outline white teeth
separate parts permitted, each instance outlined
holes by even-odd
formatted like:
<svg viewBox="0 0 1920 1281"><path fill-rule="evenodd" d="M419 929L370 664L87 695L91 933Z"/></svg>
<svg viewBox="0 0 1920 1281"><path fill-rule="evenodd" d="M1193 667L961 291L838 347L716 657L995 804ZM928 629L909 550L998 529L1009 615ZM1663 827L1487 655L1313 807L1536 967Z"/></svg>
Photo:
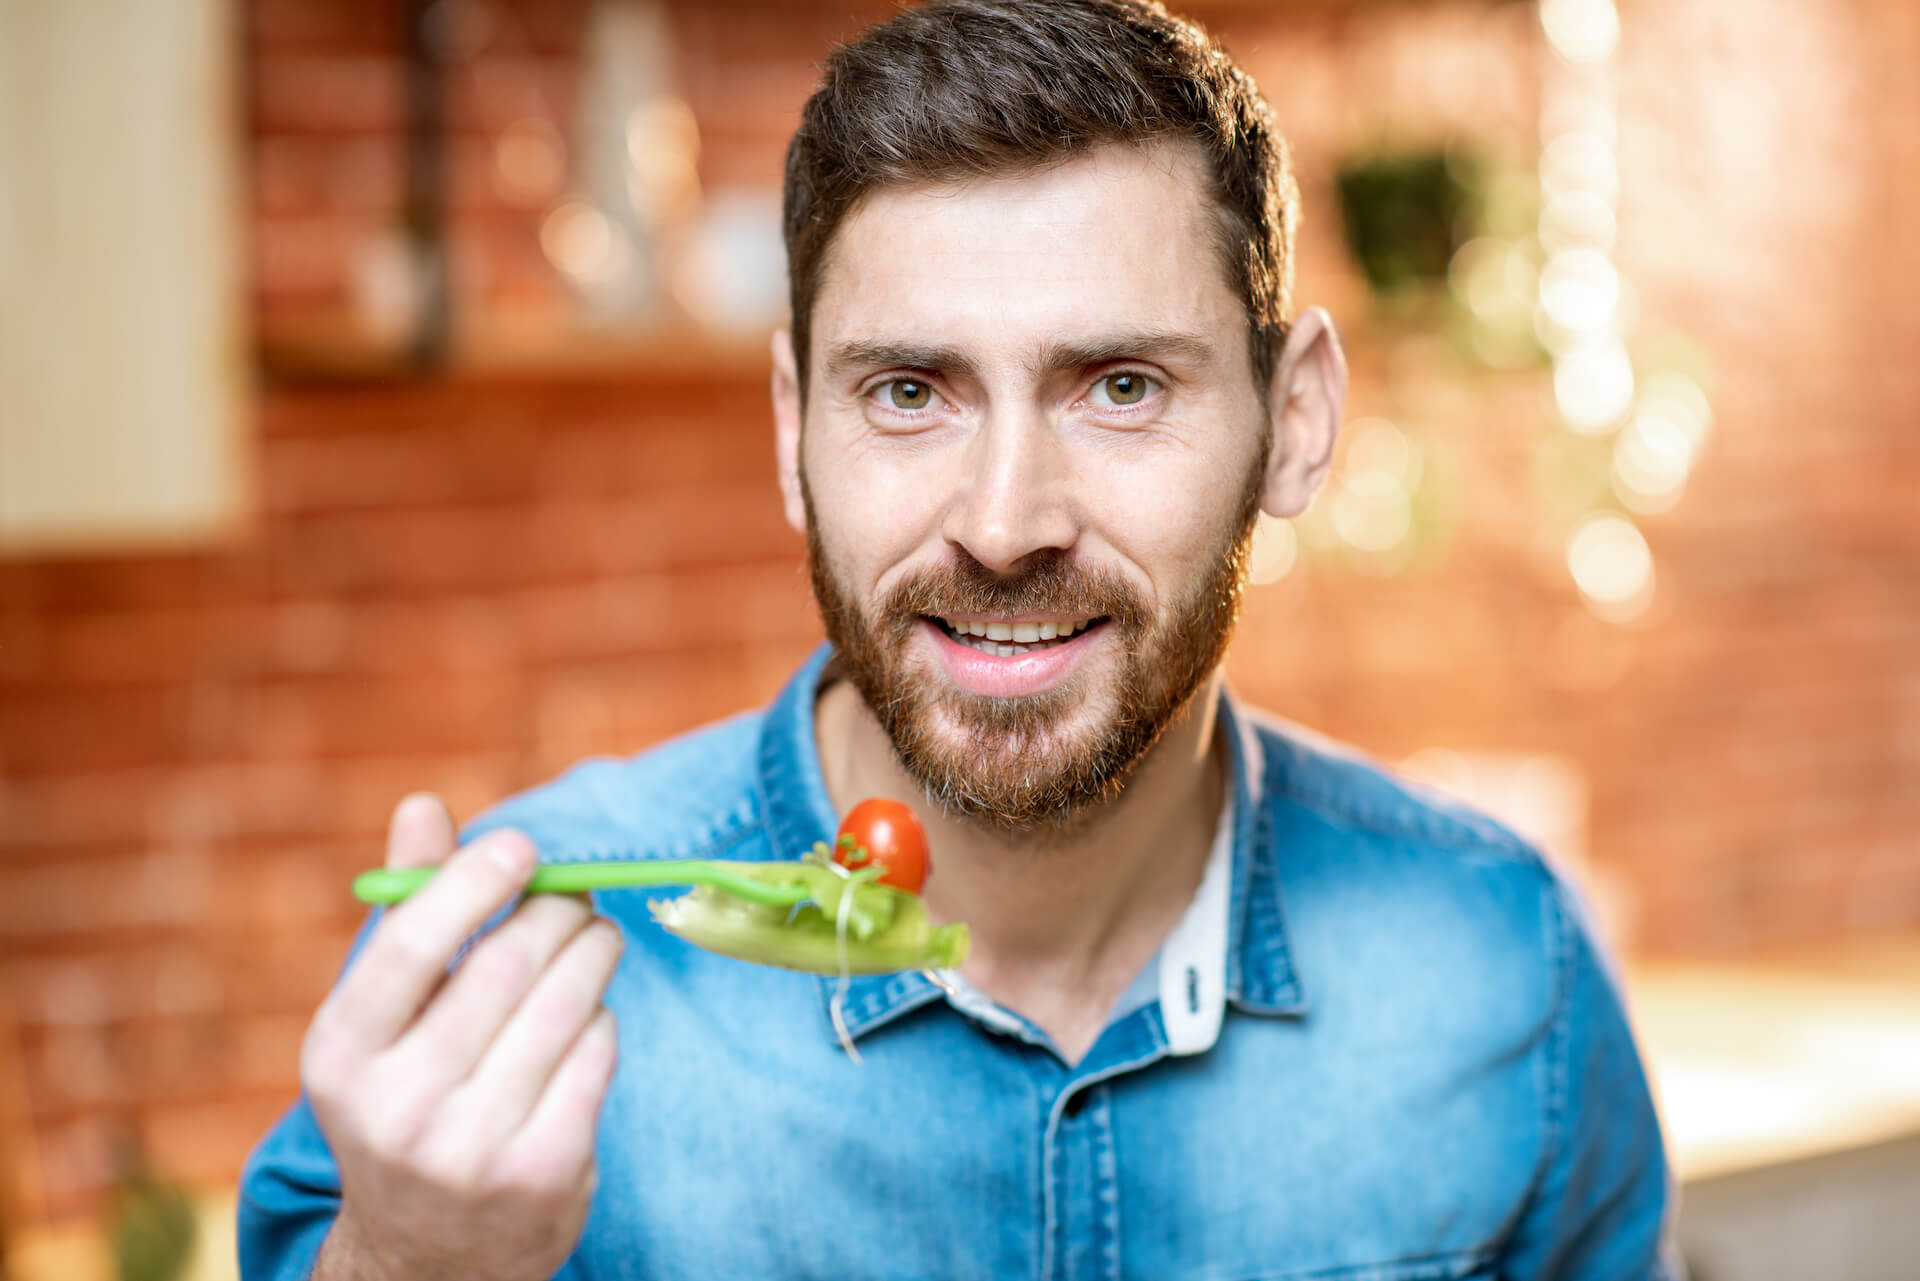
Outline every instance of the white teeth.
<svg viewBox="0 0 1920 1281"><path fill-rule="evenodd" d="M1064 640L1089 627L1093 620L1004 623L978 620L943 620L957 637L981 638L986 642L975 646L985 652L1010 656L1024 651L1022 647L1058 639Z"/></svg>

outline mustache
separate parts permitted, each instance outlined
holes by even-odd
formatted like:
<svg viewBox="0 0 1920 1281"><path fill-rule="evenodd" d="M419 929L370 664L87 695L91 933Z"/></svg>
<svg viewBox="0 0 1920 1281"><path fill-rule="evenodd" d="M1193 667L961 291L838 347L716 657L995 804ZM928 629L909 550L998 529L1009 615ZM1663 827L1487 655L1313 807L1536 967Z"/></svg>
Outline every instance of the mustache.
<svg viewBox="0 0 1920 1281"><path fill-rule="evenodd" d="M1077 617L1106 616L1124 632L1137 634L1145 629L1151 614L1135 589L1116 573L1082 567L1065 550L1048 550L1029 555L1012 573L998 574L961 549L952 562L920 573L896 585L879 603L880 619L886 628L903 636L921 616L1035 613Z"/></svg>

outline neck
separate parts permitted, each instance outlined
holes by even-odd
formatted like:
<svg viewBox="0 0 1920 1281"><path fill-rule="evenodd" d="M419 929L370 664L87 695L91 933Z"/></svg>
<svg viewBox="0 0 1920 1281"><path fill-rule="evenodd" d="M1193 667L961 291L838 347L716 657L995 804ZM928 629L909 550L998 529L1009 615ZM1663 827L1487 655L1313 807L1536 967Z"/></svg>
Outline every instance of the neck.
<svg viewBox="0 0 1920 1281"><path fill-rule="evenodd" d="M962 972L981 991L1043 1027L1071 1062L1090 1048L1114 1003L1157 949L1190 902L1204 871L1225 787L1225 751L1216 741L1219 674L1214 674L1148 753L1119 793L1067 832L1023 837L994 830L941 811L925 801L923 789L902 769L883 728L849 682L832 683L818 701L816 734L828 790L839 813L868 795L892 796L912 804L927 828L934 866L924 891L930 913L939 921L967 921L974 945Z"/></svg>

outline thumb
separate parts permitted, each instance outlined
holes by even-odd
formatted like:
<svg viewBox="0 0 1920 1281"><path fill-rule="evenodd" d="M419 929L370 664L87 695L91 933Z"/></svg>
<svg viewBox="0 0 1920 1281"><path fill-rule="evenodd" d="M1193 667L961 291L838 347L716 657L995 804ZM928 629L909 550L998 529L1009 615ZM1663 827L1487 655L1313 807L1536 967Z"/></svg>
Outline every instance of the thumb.
<svg viewBox="0 0 1920 1281"><path fill-rule="evenodd" d="M390 868L440 865L455 851L457 835L452 815L442 800L433 793L414 793L404 798L395 808L389 826L385 865Z"/></svg>

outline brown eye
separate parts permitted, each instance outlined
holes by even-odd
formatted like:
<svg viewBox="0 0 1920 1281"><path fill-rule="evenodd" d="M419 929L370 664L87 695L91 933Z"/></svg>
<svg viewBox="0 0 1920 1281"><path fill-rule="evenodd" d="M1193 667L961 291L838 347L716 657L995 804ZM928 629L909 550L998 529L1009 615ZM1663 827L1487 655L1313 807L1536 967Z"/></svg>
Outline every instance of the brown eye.
<svg viewBox="0 0 1920 1281"><path fill-rule="evenodd" d="M1126 372L1107 376L1099 380L1094 387L1096 403L1119 406L1137 404L1144 400L1152 385L1151 380L1141 373Z"/></svg>
<svg viewBox="0 0 1920 1281"><path fill-rule="evenodd" d="M927 408L931 403L933 392L929 385L915 379L895 379L888 384L888 401L894 408L911 411Z"/></svg>

